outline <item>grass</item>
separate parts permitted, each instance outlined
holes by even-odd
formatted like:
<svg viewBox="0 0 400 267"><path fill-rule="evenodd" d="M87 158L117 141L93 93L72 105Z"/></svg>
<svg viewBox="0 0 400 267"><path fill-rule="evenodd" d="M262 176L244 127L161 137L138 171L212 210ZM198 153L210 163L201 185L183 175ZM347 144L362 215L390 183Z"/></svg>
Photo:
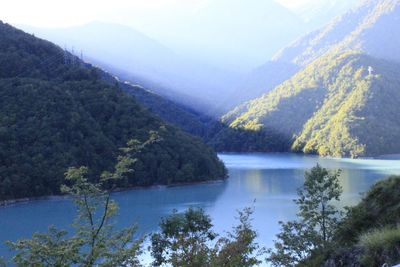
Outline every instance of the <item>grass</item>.
<svg viewBox="0 0 400 267"><path fill-rule="evenodd" d="M400 228L391 228L387 227L385 228L379 229L363 234L360 238L359 245L364 248L364 254L361 259L362 264L366 266L381 266L385 263L392 265L400 263Z"/></svg>

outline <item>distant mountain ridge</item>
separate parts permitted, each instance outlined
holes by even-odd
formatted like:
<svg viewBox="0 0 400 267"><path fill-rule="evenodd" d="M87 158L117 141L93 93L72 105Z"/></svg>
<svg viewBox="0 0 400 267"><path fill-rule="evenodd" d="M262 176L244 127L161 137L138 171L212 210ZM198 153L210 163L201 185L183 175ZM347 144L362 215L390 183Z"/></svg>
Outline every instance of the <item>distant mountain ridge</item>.
<svg viewBox="0 0 400 267"><path fill-rule="evenodd" d="M383 154L392 154L400 152L400 143L396 137L400 135L399 105L400 99L400 44L400 29L398 22L400 18L400 0L369 0L359 7L336 19L327 26L300 39L276 56L275 61L286 62L299 66L300 70L290 78L275 88L271 92L237 107L223 117L223 121L234 128L241 128L254 131L277 131L284 137L281 144L289 150L341 157L377 156Z"/></svg>
<svg viewBox="0 0 400 267"><path fill-rule="evenodd" d="M74 46L75 54L79 55L82 49L85 60L111 71L125 80L135 83L139 83L154 90L158 94L176 102L183 103L189 102L196 110L205 110L215 107L215 112L222 112L223 108L219 108L222 98L229 93L239 79L236 73L211 66L205 63L195 62L176 53L153 39L130 27L118 24L99 22L93 22L84 25L57 29L46 29L30 27L21 25L23 29L36 35L54 42L63 48L65 44L70 52Z"/></svg>
<svg viewBox="0 0 400 267"><path fill-rule="evenodd" d="M318 28L326 24L330 20L339 15L343 14L349 10L349 9L357 7L357 5L361 4L362 0L309 0L299 7L290 8L294 13L308 23L314 25Z"/></svg>
<svg viewBox="0 0 400 267"><path fill-rule="evenodd" d="M325 26L299 38L276 53L271 60L252 72L241 86L242 91L246 93L245 100L250 100L261 95L271 90L276 86L292 76L295 73L322 55L331 51L338 53L347 49L357 50L375 57L399 61L400 57L397 52L397 48L400 44L398 38L392 38L392 35L398 36L400 33L400 29L390 26L399 23L399 9L397 0L389 0L382 2L375 0L367 1L363 2L358 8L354 8L342 15L335 18ZM385 49L381 48L380 43L385 44ZM389 18L386 14L390 14Z"/></svg>
<svg viewBox="0 0 400 267"><path fill-rule="evenodd" d="M293 63L301 66L305 66L320 56L332 50L351 49L359 51L375 57L391 60L400 61L400 56L398 52L398 48L400 44L400 38L396 37L400 35L400 27L395 27L400 21L400 11L399 0L367 0L360 6L338 17L326 26L307 35L297 40L293 43L279 52L274 56L273 60Z"/></svg>

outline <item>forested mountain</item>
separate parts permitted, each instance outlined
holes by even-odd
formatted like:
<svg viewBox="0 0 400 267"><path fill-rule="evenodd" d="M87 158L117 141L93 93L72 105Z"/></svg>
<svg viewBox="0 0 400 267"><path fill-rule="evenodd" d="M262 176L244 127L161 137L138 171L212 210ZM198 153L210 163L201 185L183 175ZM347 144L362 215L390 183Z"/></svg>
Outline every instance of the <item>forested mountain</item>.
<svg viewBox="0 0 400 267"><path fill-rule="evenodd" d="M398 103L400 99L400 68L398 55L400 54L400 37L398 23L400 16L400 1L389 0L371 1L366 2L359 8L337 19L327 27L304 38L291 47L284 49L276 60L286 61L301 66L301 70L270 92L257 99L248 102L234 109L223 117L224 122L235 128L266 132L278 132L282 139L280 145L292 150L335 156L373 156L400 152L400 143L396 138L400 133L400 121L397 115L400 111Z"/></svg>
<svg viewBox="0 0 400 267"><path fill-rule="evenodd" d="M244 101L261 96L262 94L270 91L276 86L292 76L295 72L300 70L316 59L329 51L336 50L350 49L359 50L369 55L390 60L400 60L397 51L400 44L399 31L399 27L394 26L398 24L399 18L399 1L393 0L382 1L376 0L368 0L356 8L350 10L343 15L335 18L325 26L306 35L296 40L288 46L282 49L269 61L249 74L238 91L245 95ZM305 16L309 16L315 19L316 15L306 14L310 12L316 12L321 14L332 11L336 8L343 11L361 1L351 1L345 4L338 1L329 1L318 4L314 3L309 4L320 9L315 10L310 8L304 7ZM298 12L303 13L300 9Z"/></svg>
<svg viewBox="0 0 400 267"><path fill-rule="evenodd" d="M214 148L216 151L223 152L261 151L278 151L283 148L278 147L277 143L279 143L280 137L275 134L271 137L271 133L267 134L262 132L255 132L250 130L240 129L234 129L214 118L195 111L185 106L177 104L158 95L138 85L133 85L127 82L119 84L122 89L136 98L140 104L159 116L162 120L174 125L184 131L200 138L207 144ZM271 146L273 149L269 150Z"/></svg>
<svg viewBox="0 0 400 267"><path fill-rule="evenodd" d="M277 86L300 70L301 67L297 65L290 62L286 62L275 60L270 60L247 74L242 83L234 93L230 99L231 106L230 104L231 109L240 104L258 97L272 90Z"/></svg>
<svg viewBox="0 0 400 267"><path fill-rule="evenodd" d="M223 119L232 126L259 131L276 130L283 138L287 148L308 153L317 153L322 155L343 156L366 156L395 153L400 152L400 143L396 137L400 132L400 121L397 114L400 110L400 106L396 104L400 99L400 64L377 59L361 54L349 52L344 54L335 54L322 57L279 86L270 93L247 103L228 114ZM369 75L368 69L371 65L374 69L373 75Z"/></svg>
<svg viewBox="0 0 400 267"><path fill-rule="evenodd" d="M1 22L0 29L0 195L2 199L57 194L64 177L64 173L68 167L86 165L92 170L91 177L96 177L101 171L112 170L121 147L126 147L128 140L135 139L143 143L156 133L160 141L149 144L137 154L138 160L135 164L135 171L123 186L145 186L155 184L167 184L218 179L225 177L225 169L213 151L199 140L165 123L138 104L135 99L124 92L117 83L104 80L102 71L82 62L77 58L49 42L37 38Z"/></svg>
<svg viewBox="0 0 400 267"><path fill-rule="evenodd" d="M150 91L139 85L133 85L128 82L120 83L120 87L129 94L133 95L140 104L149 109L152 113L156 114L165 121L195 136L197 136L207 141L207 135L210 125L218 121L213 118L209 117L185 106L179 104L162 97L154 92Z"/></svg>

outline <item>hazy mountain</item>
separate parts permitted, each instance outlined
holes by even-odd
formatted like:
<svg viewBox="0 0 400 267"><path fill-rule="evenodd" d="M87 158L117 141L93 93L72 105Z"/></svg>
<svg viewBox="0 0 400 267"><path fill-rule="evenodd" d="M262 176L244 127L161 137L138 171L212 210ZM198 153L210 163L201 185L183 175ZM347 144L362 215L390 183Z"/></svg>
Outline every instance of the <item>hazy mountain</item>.
<svg viewBox="0 0 400 267"><path fill-rule="evenodd" d="M306 22L314 27L318 28L329 22L329 21L335 17L343 14L349 10L358 6L364 0L309 0L304 4L290 10Z"/></svg>
<svg viewBox="0 0 400 267"><path fill-rule="evenodd" d="M242 102L252 99L270 91L276 86L292 76L297 71L343 41L343 39L353 34L352 32L362 29L365 30L369 25L357 27L362 24L361 20L366 19L366 7L356 9L362 1L360 0L345 1L341 0L321 0L317 1L311 1L299 7L290 9L297 15L304 20L307 24L308 29L313 29L321 26L327 24L327 25L317 30L311 32L303 37L299 38L289 45L279 51L273 56L271 60L249 73L237 91L242 92L243 97ZM334 18L332 22L327 23L329 18ZM352 48L358 48L355 43ZM346 15L340 15L347 11ZM347 44L343 47L349 47ZM360 36L364 33L360 32Z"/></svg>
<svg viewBox="0 0 400 267"><path fill-rule="evenodd" d="M122 187L140 185L166 184L224 178L225 173L223 165L212 150L199 140L167 124L138 104L135 99L119 88L117 80L107 79L102 71L87 64L53 44L25 33L7 24L0 23L0 140L0 195L2 199L46 195L59 193L60 186L64 181L64 174L67 168L73 166L89 166L92 180L105 170L111 171L122 146L124 148L129 140L134 139L144 142L157 131L161 138L160 142L151 143L136 154L138 161L135 167L135 172L118 185Z"/></svg>
<svg viewBox="0 0 400 267"><path fill-rule="evenodd" d="M303 69L269 93L238 107L224 116L223 120L234 128L242 128L255 131L278 131L287 147L297 151L337 156L367 156L400 152L400 144L396 137L400 132L400 122L397 115L400 111L400 106L396 103L400 102L400 71L399 58L400 51L398 27L400 1L388 0L366 1L361 7L335 20L326 27L302 38L290 47L283 50L277 59L302 65Z"/></svg>
<svg viewBox="0 0 400 267"><path fill-rule="evenodd" d="M214 148L217 152L229 152L250 151L265 151L272 143L275 151L277 150L275 144L277 143L275 139L280 139L275 134L273 140L270 135L262 133L244 130L233 129L222 123L218 119L205 115L183 105L181 105L166 99L138 85L133 85L124 81L124 83L120 83L120 87L126 92L134 96L136 100L155 114L156 114L165 121L176 126L184 131L200 138L207 144Z"/></svg>
<svg viewBox="0 0 400 267"><path fill-rule="evenodd" d="M115 24L96 22L85 25L61 29L40 29L23 26L24 29L39 36L50 40L70 50L74 47L75 52L79 57L82 49L84 59L112 71L122 78L150 87L159 94L179 102L196 104L195 108L201 108L207 103L207 109L211 106L218 107L223 96L229 94L239 78L235 74L212 67L202 63L194 62L178 55L149 37L129 27Z"/></svg>
<svg viewBox="0 0 400 267"><path fill-rule="evenodd" d="M268 59L282 47L288 44L294 39L310 30L304 21L289 10L272 0L253 1L239 0L212 0L194 16L183 23L180 29L171 29L170 46L195 58L205 60L223 68L246 71L260 65Z"/></svg>
<svg viewBox="0 0 400 267"><path fill-rule="evenodd" d="M120 84L121 89L134 96L136 100L153 113L156 114L165 121L178 127L191 134L199 137L206 141L210 125L217 122L217 120L200 113L183 105L181 105L162 97L155 93L146 89L139 85L135 85L125 82Z"/></svg>
<svg viewBox="0 0 400 267"><path fill-rule="evenodd" d="M328 51L336 49L355 49L372 56L394 60L400 60L400 56L398 52L398 48L400 44L400 27L395 26L399 24L400 18L400 8L398 0L367 0L359 7L350 11L335 19L326 26L299 39L279 52L274 58L274 60L289 62L303 66L311 62Z"/></svg>
<svg viewBox="0 0 400 267"><path fill-rule="evenodd" d="M145 86L158 94L181 104L188 105L209 115L216 117L241 102L254 98L288 78L295 68L281 61L278 65L268 64L247 75L246 71L252 69L268 59L282 47L315 27L288 9L272 0L262 1L255 1L251 4L243 0L214 0L209 2L190 18L186 17L184 21L165 22L166 25L159 25L163 36L156 35L157 41L130 27L116 24L96 22L81 26L61 29L37 29L24 26L25 29L69 49L74 48L77 55L83 50L84 58L116 74L122 79ZM274 79L262 78L262 71ZM160 43L160 41L173 48L173 50ZM287 68L280 68L286 64Z"/></svg>
<svg viewBox="0 0 400 267"><path fill-rule="evenodd" d="M258 97L270 91L297 72L300 68L300 66L289 62L275 61L272 60L255 69L244 77L243 80L232 95L232 96L228 101L229 105L225 105L233 108L242 103Z"/></svg>
<svg viewBox="0 0 400 267"><path fill-rule="evenodd" d="M212 63L225 69L241 70L246 72L262 64L269 59L280 49L299 37L327 23L334 16L342 14L355 0L319 0L307 5L292 9L283 6L284 1L274 0L255 0L251 1L241 0L214 0L210 1L201 1L207 3L191 16L173 17L168 16L165 20L165 26L159 25L158 31L153 30L149 32L144 31L175 50L196 59Z"/></svg>

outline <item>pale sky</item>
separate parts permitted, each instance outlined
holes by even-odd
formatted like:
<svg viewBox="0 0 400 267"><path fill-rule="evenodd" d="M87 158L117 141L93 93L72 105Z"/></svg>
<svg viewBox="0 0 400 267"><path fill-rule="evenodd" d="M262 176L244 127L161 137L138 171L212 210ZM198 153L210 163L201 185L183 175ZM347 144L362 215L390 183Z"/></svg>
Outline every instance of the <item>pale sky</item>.
<svg viewBox="0 0 400 267"><path fill-rule="evenodd" d="M276 0L276 2L277 2L284 6L288 8L296 8L301 7L314 1L316 0Z"/></svg>
<svg viewBox="0 0 400 267"><path fill-rule="evenodd" d="M66 1L54 0L0 0L0 19L10 23L25 24L43 27L53 27L77 25L96 20L109 20L115 22L122 19L121 16L125 17L128 12L132 20L136 20L149 15L153 15L159 12L178 12L184 9L189 11L198 8L208 0L70 0Z"/></svg>
<svg viewBox="0 0 400 267"><path fill-rule="evenodd" d="M94 20L114 22L135 26L136 23L139 27L149 19L156 20L161 17L170 16L170 17L186 15L190 16L191 12L195 12L199 9L205 7L209 1L216 1L214 0L70 0L66 1L54 0L0 0L0 20L14 24L24 24L42 27L55 27L77 25L86 23ZM288 8L296 8L316 0L275 0Z"/></svg>

